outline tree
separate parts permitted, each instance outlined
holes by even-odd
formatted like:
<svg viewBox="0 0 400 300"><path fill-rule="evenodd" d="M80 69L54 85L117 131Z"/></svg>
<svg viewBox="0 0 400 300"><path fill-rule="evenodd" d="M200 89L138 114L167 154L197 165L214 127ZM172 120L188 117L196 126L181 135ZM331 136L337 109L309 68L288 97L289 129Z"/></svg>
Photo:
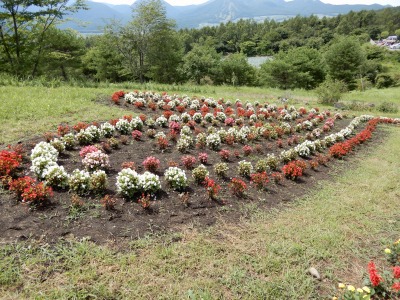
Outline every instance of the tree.
<svg viewBox="0 0 400 300"><path fill-rule="evenodd" d="M323 64L321 55L317 50L306 47L291 48L287 53L282 51L277 54L272 61L265 62L261 67L261 80L266 84L273 87L277 87L287 89L299 88L312 89L319 85L324 80L325 76L324 64Z"/></svg>
<svg viewBox="0 0 400 300"><path fill-rule="evenodd" d="M223 83L235 85L252 85L255 80L255 69L248 63L247 58L244 54L240 53L234 53L236 54L231 54L221 60L218 70L218 75L216 78L216 83Z"/></svg>
<svg viewBox="0 0 400 300"><path fill-rule="evenodd" d="M86 8L82 0L75 1L73 5L69 5L69 0L4 0L0 2L0 45L2 46L8 65L8 71L18 76L29 75L36 76L45 48L46 35L49 29L53 27L55 23L69 13Z"/></svg>
<svg viewBox="0 0 400 300"><path fill-rule="evenodd" d="M167 19L165 8L160 0L144 0L139 2L133 10L133 19L125 26L121 26L115 23L108 27L106 31L110 35L115 37L115 45L119 52L124 58L124 62L127 69L132 74L142 83L151 76L165 82L169 77L165 71L166 66L174 68L179 56L180 46L174 30L175 26L175 21Z"/></svg>
<svg viewBox="0 0 400 300"><path fill-rule="evenodd" d="M210 42L206 42L201 44L194 44L192 50L187 53L183 58L183 71L188 78L195 81L198 85L201 83L201 79L207 76L212 77L216 74L218 64L219 64L221 57L216 51L213 47L210 47Z"/></svg>
<svg viewBox="0 0 400 300"><path fill-rule="evenodd" d="M355 80L361 73L361 67L365 60L365 54L360 45L359 41L353 37L341 37L332 43L328 49L325 54L325 59L327 66L328 70L328 74L335 80L343 81L349 89L353 89L355 86Z"/></svg>
<svg viewBox="0 0 400 300"><path fill-rule="evenodd" d="M92 44L88 50L87 50L82 59L83 69L83 73L90 78L92 78L101 81L107 80L112 82L116 82L125 80L129 80L132 76L132 72L126 72L126 69L124 65L124 58L116 48L115 45L115 37L107 33L102 34L104 35L94 36L87 39Z"/></svg>

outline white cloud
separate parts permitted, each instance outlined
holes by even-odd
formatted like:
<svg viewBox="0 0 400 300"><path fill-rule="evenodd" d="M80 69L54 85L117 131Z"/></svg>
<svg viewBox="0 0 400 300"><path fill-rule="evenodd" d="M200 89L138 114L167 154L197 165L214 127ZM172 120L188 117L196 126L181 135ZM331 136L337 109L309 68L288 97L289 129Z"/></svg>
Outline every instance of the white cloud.
<svg viewBox="0 0 400 300"><path fill-rule="evenodd" d="M385 4L396 6L400 6L400 0L320 0L325 3L336 4L372 4L376 3L378 4L387 5ZM172 5L177 5L181 6L186 5L199 4L207 2L209 0L164 0L167 2ZM135 2L135 0L94 0L92 1L99 2L100 2L112 4L129 4L129 5Z"/></svg>

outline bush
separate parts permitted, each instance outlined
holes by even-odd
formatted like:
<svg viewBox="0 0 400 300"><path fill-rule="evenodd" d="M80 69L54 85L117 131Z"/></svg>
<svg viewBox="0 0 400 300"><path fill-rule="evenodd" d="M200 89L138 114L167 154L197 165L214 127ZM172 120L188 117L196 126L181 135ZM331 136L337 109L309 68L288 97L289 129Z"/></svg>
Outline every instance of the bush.
<svg viewBox="0 0 400 300"><path fill-rule="evenodd" d="M378 74L376 78L376 86L378 89L387 88L395 85L395 80L388 74Z"/></svg>
<svg viewBox="0 0 400 300"><path fill-rule="evenodd" d="M246 189L247 189L247 185L246 184L243 180L237 178L233 178L231 181L230 185L229 185L233 194L239 197L243 197Z"/></svg>
<svg viewBox="0 0 400 300"><path fill-rule="evenodd" d="M226 177L226 174L229 169L227 163L218 163L214 165L214 170L217 176L222 177Z"/></svg>
<svg viewBox="0 0 400 300"><path fill-rule="evenodd" d="M135 171L129 168L125 169L123 169L118 173L116 183L117 188L117 192L123 195L124 197L132 199L134 196L139 190L139 174Z"/></svg>
<svg viewBox="0 0 400 300"><path fill-rule="evenodd" d="M46 184L53 187L66 188L68 185L68 177L69 177L63 166L54 165L47 168L43 175L45 180Z"/></svg>
<svg viewBox="0 0 400 300"><path fill-rule="evenodd" d="M151 156L148 156L142 163L142 164L147 171L154 173L156 172L160 165L160 160L155 157Z"/></svg>
<svg viewBox="0 0 400 300"><path fill-rule="evenodd" d="M384 102L380 104L377 109L378 109L378 111L386 113L396 113L398 112L398 108L396 104L394 103L388 102Z"/></svg>
<svg viewBox="0 0 400 300"><path fill-rule="evenodd" d="M106 190L107 186L107 177L106 173L102 170L97 170L99 171L95 171L90 177L90 190L96 193L100 193Z"/></svg>
<svg viewBox="0 0 400 300"><path fill-rule="evenodd" d="M198 184L200 184L204 182L205 178L209 176L209 173L207 169L204 165L201 165L197 167L192 171L192 176Z"/></svg>
<svg viewBox="0 0 400 300"><path fill-rule="evenodd" d="M198 160L201 162L199 163L206 164L207 164L208 160L208 154L204 152L205 153L199 153L198 158Z"/></svg>
<svg viewBox="0 0 400 300"><path fill-rule="evenodd" d="M241 160L238 164L237 170L238 172L241 176L249 178L251 173L253 172L253 167L251 163L252 162L248 162L244 160L242 162Z"/></svg>
<svg viewBox="0 0 400 300"><path fill-rule="evenodd" d="M181 158L181 162L185 167L187 169L192 169L194 166L196 162L196 157L190 155L186 155Z"/></svg>
<svg viewBox="0 0 400 300"><path fill-rule="evenodd" d="M48 202L50 197L52 197L53 193L51 187L46 186L43 182L41 182L37 184L28 185L24 190L21 196L23 202L26 202L33 205L39 206L43 206L47 205Z"/></svg>
<svg viewBox="0 0 400 300"><path fill-rule="evenodd" d="M165 171L164 175L166 180L171 187L176 190L183 190L187 185L187 178L184 170L180 169L176 167L170 167Z"/></svg>
<svg viewBox="0 0 400 300"><path fill-rule="evenodd" d="M342 93L346 91L346 86L343 82L334 80L328 79L319 86L316 90L317 96L318 96L318 100L320 103L332 105L339 101L341 99Z"/></svg>
<svg viewBox="0 0 400 300"><path fill-rule="evenodd" d="M158 176L149 172L145 172L144 174L140 175L139 176L138 187L139 185L139 191L145 193L154 193L161 189L161 184Z"/></svg>
<svg viewBox="0 0 400 300"><path fill-rule="evenodd" d="M79 195L83 195L88 193L90 189L90 176L89 172L83 171L84 170L75 169L70 176L68 182L70 189Z"/></svg>
<svg viewBox="0 0 400 300"><path fill-rule="evenodd" d="M110 166L109 163L109 156L98 149L97 151L88 153L84 158L83 157L82 164L90 171L91 171L108 168Z"/></svg>
<svg viewBox="0 0 400 300"><path fill-rule="evenodd" d="M262 172L258 172L251 175L251 183L255 184L256 188L260 190L264 189L267 183L269 182L267 173L264 171Z"/></svg>

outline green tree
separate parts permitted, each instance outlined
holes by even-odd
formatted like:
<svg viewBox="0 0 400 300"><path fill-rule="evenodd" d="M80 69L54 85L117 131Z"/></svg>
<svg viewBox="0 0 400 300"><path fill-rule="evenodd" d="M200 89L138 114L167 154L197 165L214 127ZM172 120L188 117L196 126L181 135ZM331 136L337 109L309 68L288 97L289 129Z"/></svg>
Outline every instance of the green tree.
<svg viewBox="0 0 400 300"><path fill-rule="evenodd" d="M181 57L181 52L183 47L180 43L175 31L175 21L167 19L165 8L160 0L144 0L139 2L133 11L133 16L131 21L125 27L115 23L107 27L106 31L114 40L115 47L124 59L124 64L126 71L136 78L142 83L149 79L154 79L165 82L169 82L175 77L176 73L177 63ZM175 74L171 76L171 70Z"/></svg>
<svg viewBox="0 0 400 300"><path fill-rule="evenodd" d="M55 24L59 20L69 13L85 8L85 6L82 0L75 1L71 6L68 0L4 0L0 2L0 44L7 60L8 67L8 71L18 76L29 75L36 76L42 59L43 54L46 49L46 34Z"/></svg>
<svg viewBox="0 0 400 300"><path fill-rule="evenodd" d="M240 53L234 53L236 54L231 54L221 60L218 70L218 76L216 76L216 83L223 83L235 85L250 85L254 84L255 80L256 74L255 68L248 63L247 58L244 54Z"/></svg>
<svg viewBox="0 0 400 300"><path fill-rule="evenodd" d="M263 83L273 87L277 87L285 89L301 88L312 89L319 85L324 80L325 76L324 64L323 64L321 55L317 50L306 47L291 48L287 53L282 51L277 54L272 61L268 61L263 64L260 71L262 84Z"/></svg>
<svg viewBox="0 0 400 300"><path fill-rule="evenodd" d="M325 54L325 59L327 66L328 70L328 74L335 80L343 81L347 85L349 89L353 89L355 86L354 84L356 79L361 73L361 67L365 60L365 54L360 45L359 41L353 37L341 37L332 43L328 49Z"/></svg>
<svg viewBox="0 0 400 300"><path fill-rule="evenodd" d="M92 79L95 79L101 81L107 81L115 82L132 79L133 74L127 70L124 64L124 58L116 47L115 37L106 32L102 35L90 37L88 41L91 45L82 58L82 66L84 75Z"/></svg>
<svg viewBox="0 0 400 300"><path fill-rule="evenodd" d="M212 77L216 74L218 65L220 61L221 57L216 51L213 47L210 47L210 42L206 42L201 44L194 44L192 50L187 53L183 58L183 66L182 68L185 75L190 79L194 81L198 84L201 84L201 79L207 76Z"/></svg>

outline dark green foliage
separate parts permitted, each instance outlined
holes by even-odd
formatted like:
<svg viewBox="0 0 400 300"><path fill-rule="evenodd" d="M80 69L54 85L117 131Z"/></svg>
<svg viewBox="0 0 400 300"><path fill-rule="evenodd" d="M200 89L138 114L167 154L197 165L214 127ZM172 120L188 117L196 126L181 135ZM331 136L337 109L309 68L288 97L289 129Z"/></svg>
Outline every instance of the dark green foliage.
<svg viewBox="0 0 400 300"><path fill-rule="evenodd" d="M378 111L386 113L397 113L399 110L396 104L391 102L384 102L380 104L377 109L378 109Z"/></svg>
<svg viewBox="0 0 400 300"><path fill-rule="evenodd" d="M332 43L325 54L325 61L328 69L328 73L334 80L338 80L342 81L347 85L349 89L355 89L355 81L357 77L363 73L361 67L364 62L366 58L358 40L353 37L341 37Z"/></svg>
<svg viewBox="0 0 400 300"><path fill-rule="evenodd" d="M379 88L387 88L394 85L395 83L394 79L388 74L379 74L376 78L376 87Z"/></svg>
<svg viewBox="0 0 400 300"><path fill-rule="evenodd" d="M343 82L335 80L329 78L319 86L316 90L317 96L318 94L318 99L320 103L333 105L334 104L340 100L342 93L346 91L346 86Z"/></svg>
<svg viewBox="0 0 400 300"><path fill-rule="evenodd" d="M215 83L220 84L243 85L251 85L255 82L256 76L256 69L249 64L245 55L238 53L235 54L231 54L221 60L219 67L217 71L218 77L217 75L215 79Z"/></svg>
<svg viewBox="0 0 400 300"><path fill-rule="evenodd" d="M312 89L319 85L324 80L325 76L324 67L320 53L317 50L306 47L301 47L299 48L292 48L287 53L281 52L273 58L275 59L264 63L261 67L261 83L274 87L286 89L301 88L308 89Z"/></svg>

